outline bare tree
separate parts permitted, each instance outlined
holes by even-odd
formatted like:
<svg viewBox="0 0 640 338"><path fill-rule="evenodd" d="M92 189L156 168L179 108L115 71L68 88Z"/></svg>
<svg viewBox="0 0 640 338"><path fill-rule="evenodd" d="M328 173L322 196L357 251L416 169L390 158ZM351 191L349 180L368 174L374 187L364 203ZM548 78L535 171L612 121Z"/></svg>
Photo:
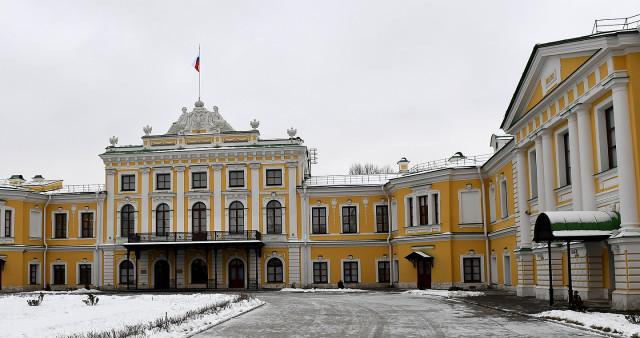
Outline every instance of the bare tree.
<svg viewBox="0 0 640 338"><path fill-rule="evenodd" d="M390 165L381 166L375 165L371 163L353 163L349 169L349 175L361 175L378 174L395 173L395 172Z"/></svg>

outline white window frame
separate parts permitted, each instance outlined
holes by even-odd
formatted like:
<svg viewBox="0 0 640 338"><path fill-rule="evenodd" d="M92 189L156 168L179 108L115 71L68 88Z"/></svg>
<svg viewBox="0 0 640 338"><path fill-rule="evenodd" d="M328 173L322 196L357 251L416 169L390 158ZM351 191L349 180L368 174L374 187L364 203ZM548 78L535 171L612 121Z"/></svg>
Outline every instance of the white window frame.
<svg viewBox="0 0 640 338"><path fill-rule="evenodd" d="M28 262L27 277L27 285L41 285L42 283L42 264L37 259L33 259L35 260ZM30 277L31 267L33 265L37 266L36 273L36 283L34 284L30 284L31 276Z"/></svg>
<svg viewBox="0 0 640 338"><path fill-rule="evenodd" d="M30 210L29 215L30 219L29 220L29 238L32 239L42 239L42 223L43 219L42 216L42 212L39 208L35 208ZM33 228L38 230L36 231L38 235L39 236L32 236L32 232L31 229ZM33 223L34 219L37 223L35 224Z"/></svg>
<svg viewBox="0 0 640 338"><path fill-rule="evenodd" d="M121 171L119 172L118 173L118 183L117 188L118 194L137 194L138 192L138 185L140 184L139 179L138 171ZM123 191L122 188L122 176L128 176L130 175L134 175L135 184L134 185L135 189L130 191Z"/></svg>
<svg viewBox="0 0 640 338"><path fill-rule="evenodd" d="M64 209L60 210L57 209L51 212L51 239L54 240L65 240L69 239L69 234L70 222L71 218L69 216L69 211ZM56 233L55 229L56 223L56 214L65 214L66 216L65 238L59 238L55 237Z"/></svg>
<svg viewBox="0 0 640 338"><path fill-rule="evenodd" d="M344 276L344 262L356 262L358 267L358 280L356 283L362 283L361 272L362 274L362 266L360 260L361 259L350 259L346 258L348 259L341 259L341 280L345 283L353 283L355 282L346 282ZM377 269L376 272L377 274Z"/></svg>
<svg viewBox="0 0 640 338"><path fill-rule="evenodd" d="M324 235L329 234L329 206L328 204L324 204L317 200L316 204L310 205L309 210L309 234L312 235ZM326 232L324 233L313 233L313 208L324 208L325 210L325 214Z"/></svg>
<svg viewBox="0 0 640 338"><path fill-rule="evenodd" d="M528 182L529 184L529 199L534 199L538 198L538 185L537 178L538 180L537 165L537 154L534 146L527 151L528 168L529 178Z"/></svg>
<svg viewBox="0 0 640 338"><path fill-rule="evenodd" d="M50 283L53 285L68 285L68 270L67 263L65 262L54 262L50 263ZM55 265L60 265L64 266L64 272L65 270L64 279L64 284L54 284L54 266L57 266Z"/></svg>
<svg viewBox="0 0 640 338"><path fill-rule="evenodd" d="M492 223L496 221L496 199L495 186L492 181L489 184L489 200L490 218L490 222Z"/></svg>
<svg viewBox="0 0 640 338"><path fill-rule="evenodd" d="M315 259L310 262L312 262L311 267L311 280L313 284L330 284L331 282L331 278L330 274L331 274L330 260L326 259L322 258L324 259ZM327 281L326 283L320 282L315 282L314 277L314 272L313 263L317 263L326 263L327 265Z"/></svg>
<svg viewBox="0 0 640 338"><path fill-rule="evenodd" d="M188 196L188 207L187 211L188 223L188 231L190 234L193 230L192 208L196 203L201 202L205 205L206 211L206 231L211 231L211 220L210 195L205 195L203 196L199 195L197 196ZM173 220L173 212L171 212L170 215L171 223ZM155 207L154 209L154 220L155 218Z"/></svg>
<svg viewBox="0 0 640 338"><path fill-rule="evenodd" d="M153 192L156 193L163 193L172 192L173 190L174 177L173 170L172 171L170 167L165 167L161 168L153 168ZM160 174L169 174L170 180L169 179L170 183L169 189L157 189L157 175Z"/></svg>
<svg viewBox="0 0 640 338"><path fill-rule="evenodd" d="M278 283L285 284L287 281L286 266L285 261L281 256L276 254L277 255L271 255L267 256L264 265L264 279L263 279L265 283L274 284ZM282 281L279 282L275 281L268 281L268 262L273 259L276 259L281 261L282 265Z"/></svg>
<svg viewBox="0 0 640 338"><path fill-rule="evenodd" d="M482 226L483 222L482 221L482 197L481 190L477 188L472 187L468 187L463 189L458 190L459 212L459 226L461 227L478 226ZM477 222L464 223L463 221L464 209L462 195L465 194L474 194L478 196L478 204L477 206L478 218Z"/></svg>
<svg viewBox="0 0 640 338"><path fill-rule="evenodd" d="M129 204L133 207L134 211L134 233L139 233L138 227L139 209L137 203L137 201L129 199L121 199L117 201L116 213L117 215L116 226L117 224L116 231L116 237L124 239L121 234L121 211L123 207L127 204Z"/></svg>
<svg viewBox="0 0 640 338"><path fill-rule="evenodd" d="M405 205L405 227L424 226L436 226L441 224L441 192L438 190L431 190L430 184L425 187L413 189L415 190L404 197ZM426 196L428 205L428 217L427 224L420 224L419 204L418 199L423 196ZM413 214L413 223L409 225L410 216L409 209L409 198L412 198ZM433 195L437 195L437 210L434 204Z"/></svg>
<svg viewBox="0 0 640 338"><path fill-rule="evenodd" d="M392 221L391 208L388 203L387 201L379 201L381 202L377 202L373 203L373 208L374 229L373 233L380 234L384 233L388 233L388 231L386 232L378 232L377 229L377 209L379 206L383 206L387 207L387 215L388 215L387 219L389 231L392 227L391 225Z"/></svg>
<svg viewBox="0 0 640 338"><path fill-rule="evenodd" d="M95 209L88 209L86 208L81 210L77 210L78 223L78 231L77 238L82 239L95 239L97 235L96 231L97 231L96 227L97 219L97 214ZM82 237L82 214L85 214L83 213L88 213L93 214L93 230L92 232L93 236L91 237Z"/></svg>
<svg viewBox="0 0 640 338"><path fill-rule="evenodd" d="M605 111L613 106L613 97L609 95L609 97L593 107L595 122L595 128L597 155L598 173L611 169L615 168L608 168L608 159L607 139L606 120ZM616 143L618 141L616 136Z"/></svg>
<svg viewBox="0 0 640 338"><path fill-rule="evenodd" d="M468 254L460 255L460 282L465 284L484 283L486 279L485 278L485 268L484 255L476 253L474 254ZM480 281L478 282L465 282L464 279L464 259L467 258L480 258Z"/></svg>
<svg viewBox="0 0 640 338"><path fill-rule="evenodd" d="M394 278L393 273L392 263L389 257L385 258L384 257L382 258L376 258L375 260L375 264L374 268L376 279L376 283L382 283L379 279L378 263L381 262L389 262L390 266L390 275L389 277L391 281ZM387 283L389 282L385 282L383 283Z"/></svg>
<svg viewBox="0 0 640 338"><path fill-rule="evenodd" d="M151 222L151 232L155 234L157 231L157 224L156 211L157 207L161 204L167 204L169 207L169 232L173 232L174 228L174 218L173 213L174 215L173 204L173 199L161 198L152 198Z"/></svg>
<svg viewBox="0 0 640 338"><path fill-rule="evenodd" d="M565 160L565 148L564 139L563 135L569 132L567 125L555 131L554 135L556 148L556 177L558 184L558 188L559 188L571 185L567 183L566 170L567 164ZM569 149L573 152L574 150Z"/></svg>
<svg viewBox="0 0 640 338"><path fill-rule="evenodd" d="M248 208L247 195L243 195L239 196L238 195L230 196L226 196L225 201L225 209L224 224L226 231L230 231L229 212L229 208L232 203L237 201L242 203L243 207L244 227L244 231L248 231L252 229L256 230L257 226L252 224L250 229L250 221L248 217Z"/></svg>
<svg viewBox="0 0 640 338"><path fill-rule="evenodd" d="M417 197L412 194L404 196L405 214L405 227L411 227L416 226L417 222L416 209L416 198Z"/></svg>
<svg viewBox="0 0 640 338"><path fill-rule="evenodd" d="M280 165L276 166L262 166L263 183L263 187L264 189L285 188L285 170L283 165ZM267 185L267 170L280 170L281 174L281 184L279 185Z"/></svg>
<svg viewBox="0 0 640 338"><path fill-rule="evenodd" d="M205 191L209 189L211 180L209 176L209 166L203 166L197 165L199 166L194 166L190 167L189 174L189 190L192 191ZM206 186L201 188L194 188L193 185L193 175L196 173L205 173L206 179Z"/></svg>
<svg viewBox="0 0 640 338"><path fill-rule="evenodd" d="M246 165L227 165L225 169L226 170L225 174L226 178L226 184L227 190L242 190L247 189L248 180L247 173L247 169ZM231 187L230 184L230 172L232 172L233 171L242 171L244 179L243 178L244 184L244 186L238 187Z"/></svg>
<svg viewBox="0 0 640 338"><path fill-rule="evenodd" d="M276 201L280 203L281 207L281 217L282 221L281 232L280 234L287 234L287 219L286 217L285 196L265 196L262 201L263 205L262 210L263 219L262 234L267 234L267 204L272 201ZM268 234L271 235L273 234Z"/></svg>
<svg viewBox="0 0 640 338"><path fill-rule="evenodd" d="M10 207L6 206L5 202L1 202L0 207L0 238L14 239L15 237L15 208ZM10 210L11 214L11 226L10 233L11 231L11 236L5 237L5 212Z"/></svg>
<svg viewBox="0 0 640 338"><path fill-rule="evenodd" d="M337 207L339 207L340 227L340 233L349 235L350 234L359 234L360 232L360 226L359 228L360 223L359 218L360 216L359 203L353 202L347 202L342 204L341 204ZM351 207L353 206L357 207L356 208L356 232L354 233L350 232L346 233L344 231L343 223L343 219L342 215L343 207Z"/></svg>
<svg viewBox="0 0 640 338"><path fill-rule="evenodd" d="M505 219L509 216L509 212L508 207L509 206L508 199L508 195L509 185L507 184L507 180L505 175L501 175L500 182L499 180L500 195L501 215L501 219Z"/></svg>
<svg viewBox="0 0 640 338"><path fill-rule="evenodd" d="M87 262L77 262L76 265L76 284L79 285L83 285L85 284L80 284L80 265L89 265L91 270L90 277L91 280L89 284L94 286L94 267L93 262Z"/></svg>

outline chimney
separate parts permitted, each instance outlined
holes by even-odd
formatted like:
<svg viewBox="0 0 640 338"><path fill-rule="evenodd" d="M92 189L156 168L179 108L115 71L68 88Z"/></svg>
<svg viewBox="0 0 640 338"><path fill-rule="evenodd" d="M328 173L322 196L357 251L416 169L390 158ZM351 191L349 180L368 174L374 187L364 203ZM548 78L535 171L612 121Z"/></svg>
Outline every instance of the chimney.
<svg viewBox="0 0 640 338"><path fill-rule="evenodd" d="M404 157L397 162L398 166L398 172L404 174L409 173L409 163L411 162Z"/></svg>

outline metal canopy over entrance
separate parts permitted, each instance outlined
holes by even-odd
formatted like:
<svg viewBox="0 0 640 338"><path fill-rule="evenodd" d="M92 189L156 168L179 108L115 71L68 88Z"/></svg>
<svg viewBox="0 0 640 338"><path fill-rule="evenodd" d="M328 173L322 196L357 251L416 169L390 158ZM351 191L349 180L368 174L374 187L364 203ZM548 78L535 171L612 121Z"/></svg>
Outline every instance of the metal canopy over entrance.
<svg viewBox="0 0 640 338"><path fill-rule="evenodd" d="M417 285L419 289L431 289L431 268L433 265L433 259L434 257L420 251L415 251L404 257L408 260L417 268Z"/></svg>
<svg viewBox="0 0 640 338"><path fill-rule="evenodd" d="M567 248L567 257L569 298L569 302L573 304L573 294L571 272L571 258L570 249L571 241L595 242L601 241L610 237L614 230L620 229L620 216L618 212L594 211L557 211L540 213L535 222L533 242L547 242L549 261L549 291L550 305L553 305L553 285L551 255L551 242L566 242Z"/></svg>

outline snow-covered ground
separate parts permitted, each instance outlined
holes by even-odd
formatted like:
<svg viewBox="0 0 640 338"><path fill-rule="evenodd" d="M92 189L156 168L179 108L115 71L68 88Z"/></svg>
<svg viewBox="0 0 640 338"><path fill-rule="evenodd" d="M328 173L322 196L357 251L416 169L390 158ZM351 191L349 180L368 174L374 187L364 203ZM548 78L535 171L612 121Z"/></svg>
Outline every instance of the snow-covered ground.
<svg viewBox="0 0 640 338"><path fill-rule="evenodd" d="M483 292L471 291L456 291L438 290L428 289L426 290L413 290L405 291L404 294L424 296L439 296L448 298L455 297L468 297L481 296L485 294Z"/></svg>
<svg viewBox="0 0 640 338"><path fill-rule="evenodd" d="M640 325L629 322L624 315L598 312L589 312L585 313L568 310L552 310L533 315L533 316L553 319L560 319L569 320L569 322L586 327L602 330L604 329L608 332L619 333L627 336L640 335Z"/></svg>
<svg viewBox="0 0 640 338"><path fill-rule="evenodd" d="M115 295L100 293L94 293L99 299L97 306L89 306L82 303L88 296L80 292L44 292L44 299L40 306L29 306L26 300L38 298L39 293L23 293L0 296L0 337L54 337L93 332L100 332L121 329L126 325L146 324L160 318L182 316L188 311L235 299L238 295L222 294L178 294L174 295L142 294ZM168 332L156 330L146 332L146 336L161 337L178 337L199 331L259 306L265 303L255 298L231 304L219 312L195 317L180 325L171 327Z"/></svg>
<svg viewBox="0 0 640 338"><path fill-rule="evenodd" d="M284 288L279 291L284 292L292 292L311 293L320 292L343 293L352 293L365 292L368 290L356 289L345 288L341 289L337 288L338 289L326 288L314 288L310 289L294 288Z"/></svg>

